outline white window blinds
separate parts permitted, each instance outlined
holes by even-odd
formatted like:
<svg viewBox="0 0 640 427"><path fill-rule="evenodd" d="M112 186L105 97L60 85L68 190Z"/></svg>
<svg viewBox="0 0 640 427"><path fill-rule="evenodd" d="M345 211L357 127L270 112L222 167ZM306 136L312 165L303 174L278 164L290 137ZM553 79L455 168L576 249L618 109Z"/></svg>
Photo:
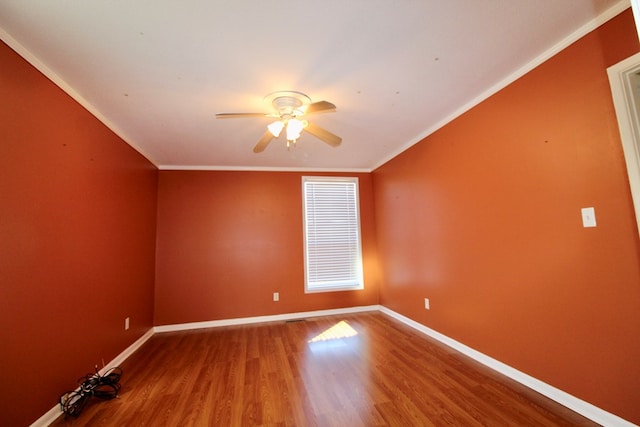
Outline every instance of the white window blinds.
<svg viewBox="0 0 640 427"><path fill-rule="evenodd" d="M304 244L305 254L305 291L309 292L363 289L358 188L358 178L308 177L303 177Z"/></svg>

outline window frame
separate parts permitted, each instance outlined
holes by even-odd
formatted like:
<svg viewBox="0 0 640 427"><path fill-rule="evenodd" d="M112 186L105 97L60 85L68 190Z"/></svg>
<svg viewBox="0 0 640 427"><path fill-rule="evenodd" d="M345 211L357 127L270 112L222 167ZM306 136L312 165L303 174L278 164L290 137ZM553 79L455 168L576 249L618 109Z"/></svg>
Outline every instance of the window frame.
<svg viewBox="0 0 640 427"><path fill-rule="evenodd" d="M304 256L304 281L305 293L311 293L345 291L362 290L364 286L362 251L362 239L360 215L359 181L358 177L302 176L302 183L303 242ZM356 263L349 269L349 273L339 280L327 281L312 280L311 269L318 270L312 264L311 254L312 250L309 238L310 230L309 224L310 212L308 207L309 199L307 192L307 184L314 184L329 184L344 183L353 189L353 203L350 207L354 214L347 221L355 221L355 227L347 232L351 233L355 230L356 238L347 238L349 246L355 244L355 250L344 249L345 254L342 258L342 265L351 262Z"/></svg>

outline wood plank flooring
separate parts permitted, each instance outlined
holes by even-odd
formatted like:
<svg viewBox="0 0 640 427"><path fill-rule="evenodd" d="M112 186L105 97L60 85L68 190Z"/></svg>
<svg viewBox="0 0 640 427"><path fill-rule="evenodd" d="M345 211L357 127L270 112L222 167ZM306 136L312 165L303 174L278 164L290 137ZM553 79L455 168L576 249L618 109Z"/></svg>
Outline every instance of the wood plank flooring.
<svg viewBox="0 0 640 427"><path fill-rule="evenodd" d="M302 321L270 323L157 334L123 364L122 388L118 398L110 401L92 400L77 418L59 418L52 426L401 426L597 426L587 419L419 333L382 313L373 312L349 315L312 318Z"/></svg>

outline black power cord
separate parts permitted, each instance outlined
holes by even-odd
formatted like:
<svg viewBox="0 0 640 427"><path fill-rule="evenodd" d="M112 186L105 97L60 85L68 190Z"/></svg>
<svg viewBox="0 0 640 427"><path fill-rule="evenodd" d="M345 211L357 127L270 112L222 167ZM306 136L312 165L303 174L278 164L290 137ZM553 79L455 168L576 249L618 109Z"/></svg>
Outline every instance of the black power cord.
<svg viewBox="0 0 640 427"><path fill-rule="evenodd" d="M96 365L96 372L92 374L88 374L78 380L80 385L78 389L62 394L59 401L62 409L66 416L78 416L92 397L95 397L104 400L109 400L117 397L121 386L119 382L122 375L122 369L118 367L111 368L101 376Z"/></svg>

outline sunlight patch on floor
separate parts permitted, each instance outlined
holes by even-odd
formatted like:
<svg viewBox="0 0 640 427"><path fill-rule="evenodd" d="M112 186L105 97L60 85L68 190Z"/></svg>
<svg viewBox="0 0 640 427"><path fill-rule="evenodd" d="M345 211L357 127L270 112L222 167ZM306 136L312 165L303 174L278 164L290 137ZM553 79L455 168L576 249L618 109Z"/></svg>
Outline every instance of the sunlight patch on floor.
<svg viewBox="0 0 640 427"><path fill-rule="evenodd" d="M358 335L357 331L350 326L346 321L341 321L309 340L308 342L312 351L321 350L331 348L342 347L347 345L345 339L357 336Z"/></svg>

